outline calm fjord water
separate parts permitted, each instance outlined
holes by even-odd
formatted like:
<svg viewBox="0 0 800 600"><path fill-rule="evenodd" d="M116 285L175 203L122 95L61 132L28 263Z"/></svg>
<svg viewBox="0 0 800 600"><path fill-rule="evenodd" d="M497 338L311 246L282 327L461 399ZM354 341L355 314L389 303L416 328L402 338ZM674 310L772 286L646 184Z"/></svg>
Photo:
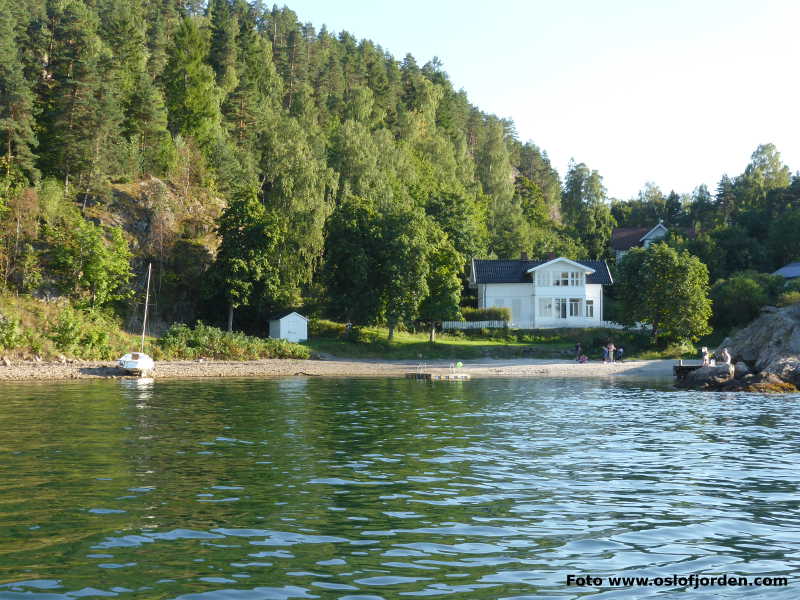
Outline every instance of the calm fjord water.
<svg viewBox="0 0 800 600"><path fill-rule="evenodd" d="M368 600L423 596L495 600L501 598L800 597L796 571L800 556L800 397L680 392L655 384L529 379L434 384L396 379L290 379L277 380L118 382L1 386L0 394L0 599L124 598L253 599L332 598ZM600 575L786 575L791 585L781 588L581 588L564 586L567 573Z"/></svg>

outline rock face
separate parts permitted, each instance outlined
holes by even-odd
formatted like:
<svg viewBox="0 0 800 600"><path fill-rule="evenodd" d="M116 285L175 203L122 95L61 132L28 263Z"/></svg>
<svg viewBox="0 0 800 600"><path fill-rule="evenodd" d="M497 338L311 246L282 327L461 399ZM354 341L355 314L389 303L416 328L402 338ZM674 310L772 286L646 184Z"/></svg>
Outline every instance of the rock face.
<svg viewBox="0 0 800 600"><path fill-rule="evenodd" d="M746 327L723 341L719 350L727 347L736 365L730 377L724 381L707 373L698 375L698 384L691 384L687 376L687 386L709 389L759 391L796 391L800 386L800 304L795 304L783 308L767 307L763 309L761 315ZM696 371L692 374L707 370L703 368Z"/></svg>
<svg viewBox="0 0 800 600"><path fill-rule="evenodd" d="M795 384L800 384L800 303L781 308L766 307L758 318L745 328L723 342L721 347L727 347L734 361L743 361L756 372L773 374L785 381Z"/></svg>

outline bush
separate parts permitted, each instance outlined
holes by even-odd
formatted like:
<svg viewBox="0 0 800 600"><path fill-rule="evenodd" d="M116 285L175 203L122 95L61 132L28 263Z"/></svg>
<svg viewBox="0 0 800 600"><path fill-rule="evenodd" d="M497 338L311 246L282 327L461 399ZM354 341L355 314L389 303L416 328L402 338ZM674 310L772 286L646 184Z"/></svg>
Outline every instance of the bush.
<svg viewBox="0 0 800 600"><path fill-rule="evenodd" d="M461 309L461 311L465 321L473 322L478 321L511 321L511 310L506 307L494 307L478 309L467 307Z"/></svg>
<svg viewBox="0 0 800 600"><path fill-rule="evenodd" d="M239 332L228 332L199 322L193 329L184 324L174 324L158 341L153 353L155 359L194 359L202 357L226 360L254 360L262 358L285 358L306 359L310 357L310 349L301 345L277 339L265 339L246 335Z"/></svg>
<svg viewBox="0 0 800 600"><path fill-rule="evenodd" d="M18 346L22 341L22 336L19 324L16 320L6 317L0 313L0 349L12 349Z"/></svg>
<svg viewBox="0 0 800 600"><path fill-rule="evenodd" d="M748 323L757 316L760 308L769 302L769 295L759 281L750 275L745 273L735 275L728 279L721 279L712 286L710 293L713 308L712 321L715 326L724 328L741 325Z"/></svg>
<svg viewBox="0 0 800 600"><path fill-rule="evenodd" d="M317 337L337 338L344 337L347 333L345 324L323 319L310 319L308 326L309 335Z"/></svg>
<svg viewBox="0 0 800 600"><path fill-rule="evenodd" d="M800 303L800 291L789 291L782 294L778 297L777 304L782 307L787 306L793 304Z"/></svg>
<svg viewBox="0 0 800 600"><path fill-rule="evenodd" d="M118 325L100 313L92 312L85 313L67 306L60 313L55 322L50 325L48 336L60 351L78 358L92 360L105 360L114 358L116 353L110 341L109 331L118 327Z"/></svg>

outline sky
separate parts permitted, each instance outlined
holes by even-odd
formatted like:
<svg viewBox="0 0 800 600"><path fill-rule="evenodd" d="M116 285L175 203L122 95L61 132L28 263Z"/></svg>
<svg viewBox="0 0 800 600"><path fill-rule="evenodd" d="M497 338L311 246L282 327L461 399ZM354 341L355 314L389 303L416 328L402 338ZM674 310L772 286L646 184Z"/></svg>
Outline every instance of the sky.
<svg viewBox="0 0 800 600"><path fill-rule="evenodd" d="M636 196L645 183L653 182L666 192L688 193L703 183L713 192L722 174L740 175L758 144L773 143L792 172L800 170L800 54L797 27L800 22L800 0L496 0L492 2L468 0L286 0L301 21L370 39L400 60L410 52L421 66L436 55L442 62L455 88L465 90L471 103L483 111L513 120L521 142L532 141L545 151L563 178L570 158L600 172L610 197L626 199Z"/></svg>

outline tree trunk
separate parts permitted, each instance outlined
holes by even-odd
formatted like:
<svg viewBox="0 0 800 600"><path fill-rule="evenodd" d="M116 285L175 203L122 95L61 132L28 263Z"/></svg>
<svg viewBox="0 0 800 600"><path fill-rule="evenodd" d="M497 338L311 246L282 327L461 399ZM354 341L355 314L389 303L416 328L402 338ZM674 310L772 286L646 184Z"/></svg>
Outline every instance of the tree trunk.
<svg viewBox="0 0 800 600"><path fill-rule="evenodd" d="M394 336L395 323L391 322L390 322L388 326L388 341L392 341Z"/></svg>
<svg viewBox="0 0 800 600"><path fill-rule="evenodd" d="M436 326L435 321L431 321L431 326L429 340L430 343L435 343L436 339Z"/></svg>
<svg viewBox="0 0 800 600"><path fill-rule="evenodd" d="M233 320L234 309L233 304L229 304L228 321L228 332L232 332Z"/></svg>

